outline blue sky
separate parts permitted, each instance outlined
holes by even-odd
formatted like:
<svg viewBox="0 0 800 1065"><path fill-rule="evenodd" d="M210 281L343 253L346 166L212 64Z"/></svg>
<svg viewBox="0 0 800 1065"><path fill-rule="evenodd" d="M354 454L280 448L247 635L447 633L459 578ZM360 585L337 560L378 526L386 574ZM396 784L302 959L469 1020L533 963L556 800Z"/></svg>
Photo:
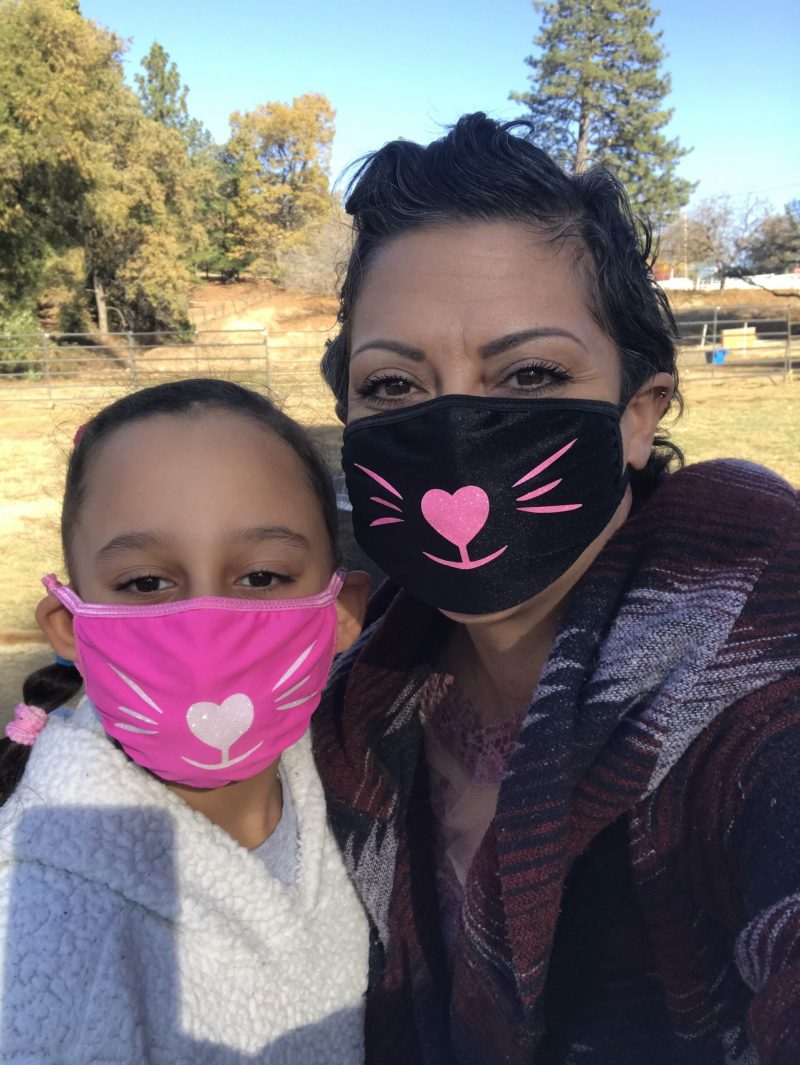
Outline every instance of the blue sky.
<svg viewBox="0 0 800 1065"><path fill-rule="evenodd" d="M539 20L529 0L407 0L402 4L371 0L259 0L195 0L190 4L151 0L81 0L82 13L132 41L126 62L129 81L154 39L172 55L189 90L189 109L220 141L227 138L229 113L272 100L288 101L305 92L324 92L337 110L332 170L335 177L356 157L399 135L426 143L463 112L482 109L497 117L515 118L520 108L508 101L508 92L527 88L527 57ZM798 84L797 47L800 36L800 4L795 0L708 2L701 0L666 0L659 21L668 55L664 67L673 76L669 104L676 110L668 132L694 151L681 163L681 174L699 183L695 199L725 193L741 198L758 195L777 207L800 194L800 88Z"/></svg>

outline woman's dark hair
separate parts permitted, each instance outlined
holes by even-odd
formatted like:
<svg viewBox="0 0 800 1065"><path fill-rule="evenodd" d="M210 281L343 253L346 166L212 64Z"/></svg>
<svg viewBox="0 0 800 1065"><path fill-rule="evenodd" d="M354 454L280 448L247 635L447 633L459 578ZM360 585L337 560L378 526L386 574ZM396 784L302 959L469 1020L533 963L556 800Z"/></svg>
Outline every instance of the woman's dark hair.
<svg viewBox="0 0 800 1065"><path fill-rule="evenodd" d="M498 123L481 112L463 116L444 137L426 146L403 140L392 142L366 158L352 180L344 206L353 217L354 242L340 289L339 335L327 345L321 371L336 397L339 416L346 417L352 314L363 280L376 253L395 237L431 225L464 222L512 221L526 224L553 241L573 243L589 295L590 309L597 323L615 343L621 359L623 404L659 370L672 374L677 384L676 347L677 330L668 302L652 276L653 249L649 225L633 215L623 187L608 169L597 165L579 174L569 175L532 143L533 127L525 121ZM673 458L682 463L681 451L664 435L656 438L648 466L631 478L635 493L643 495L659 482Z"/></svg>
<svg viewBox="0 0 800 1065"><path fill-rule="evenodd" d="M191 417L210 411L229 413L245 417L284 440L296 454L304 467L310 488L319 501L330 541L334 565L339 565L338 520L335 495L330 472L307 432L265 397L232 382L210 379L192 379L156 385L124 396L99 412L79 430L67 468L61 523L62 546L68 573L70 569L71 537L77 516L85 497L89 469L104 441L123 426L159 415ZM36 705L49 712L64 704L79 691L83 680L74 666L55 663L31 674L22 686L25 703ZM3 739L0 743L0 805L12 793L22 775L31 748Z"/></svg>

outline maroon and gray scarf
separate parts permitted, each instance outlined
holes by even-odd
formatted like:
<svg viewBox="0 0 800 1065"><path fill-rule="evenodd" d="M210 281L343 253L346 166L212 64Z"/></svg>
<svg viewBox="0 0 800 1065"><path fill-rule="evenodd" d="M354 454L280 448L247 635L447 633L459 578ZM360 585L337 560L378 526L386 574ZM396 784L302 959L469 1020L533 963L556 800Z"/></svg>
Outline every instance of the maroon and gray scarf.
<svg viewBox="0 0 800 1065"><path fill-rule="evenodd" d="M372 606L381 616L338 664L314 726L317 763L328 794L331 823L374 927L367 1028L368 1062L430 1065L553 1062L750 1062L744 1012L753 993L736 972L718 980L716 970L733 966L733 957L719 957L698 975L678 974L673 982L656 978L659 931L647 931L647 885L636 876L657 833L686 828L643 823L667 780L678 780L689 751L727 720L727 711L787 683L800 719L798 494L758 466L717 462L691 467L669 478L611 541L576 590L541 677L499 794L496 817L479 849L469 876L452 973L441 943L432 851L432 823L415 697L447 633L448 621L405 594L384 587ZM677 1002L697 984L719 999L712 1024L681 1016ZM584 886L572 883L582 866Z"/></svg>

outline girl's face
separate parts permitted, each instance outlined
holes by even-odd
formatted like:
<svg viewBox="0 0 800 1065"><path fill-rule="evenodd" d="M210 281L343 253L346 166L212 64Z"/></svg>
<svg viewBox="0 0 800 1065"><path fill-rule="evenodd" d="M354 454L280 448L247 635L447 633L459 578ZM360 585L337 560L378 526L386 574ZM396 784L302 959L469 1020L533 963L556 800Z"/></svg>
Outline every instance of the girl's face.
<svg viewBox="0 0 800 1065"><path fill-rule="evenodd" d="M614 343L592 317L574 243L547 243L528 226L507 222L435 225L395 238L376 255L367 271L353 314L350 341L351 356L347 422L388 410L400 409L447 394L495 397L588 399L619 403L621 388L620 362ZM626 461L640 469L649 457L654 429L666 403L654 401L658 391L673 392L669 374L657 374L648 384L644 402L629 405L621 422Z"/></svg>
<svg viewBox="0 0 800 1065"><path fill-rule="evenodd" d="M213 411L190 417L161 415L122 427L104 442L88 467L85 496L72 532L70 558L73 582L85 602L147 604L209 596L251 599L303 597L321 592L330 582L334 562L321 507L310 487L303 464L286 441L245 417Z"/></svg>

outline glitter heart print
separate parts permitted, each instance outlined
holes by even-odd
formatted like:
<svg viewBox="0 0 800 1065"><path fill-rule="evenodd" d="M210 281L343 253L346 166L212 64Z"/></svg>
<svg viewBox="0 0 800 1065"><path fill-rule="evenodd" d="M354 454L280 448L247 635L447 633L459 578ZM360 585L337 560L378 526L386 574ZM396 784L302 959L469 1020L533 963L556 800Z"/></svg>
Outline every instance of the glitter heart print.
<svg viewBox="0 0 800 1065"><path fill-rule="evenodd" d="M395 582L434 607L454 613L487 614L510 608L537 595L561 576L608 524L622 499L628 481L623 466L619 409L611 404L591 400L495 399L448 395L405 409L359 419L345 429L342 461L353 511L354 534L361 547Z"/></svg>
<svg viewBox="0 0 800 1065"><path fill-rule="evenodd" d="M77 655L76 664L108 735L118 741L132 760L164 780L198 788L214 788L252 776L266 768L305 733L318 703L334 654L337 619L335 601L344 576L338 573L324 593L297 599L245 600L210 597L144 606L84 603L71 588L60 585L52 574L42 581L73 616Z"/></svg>

